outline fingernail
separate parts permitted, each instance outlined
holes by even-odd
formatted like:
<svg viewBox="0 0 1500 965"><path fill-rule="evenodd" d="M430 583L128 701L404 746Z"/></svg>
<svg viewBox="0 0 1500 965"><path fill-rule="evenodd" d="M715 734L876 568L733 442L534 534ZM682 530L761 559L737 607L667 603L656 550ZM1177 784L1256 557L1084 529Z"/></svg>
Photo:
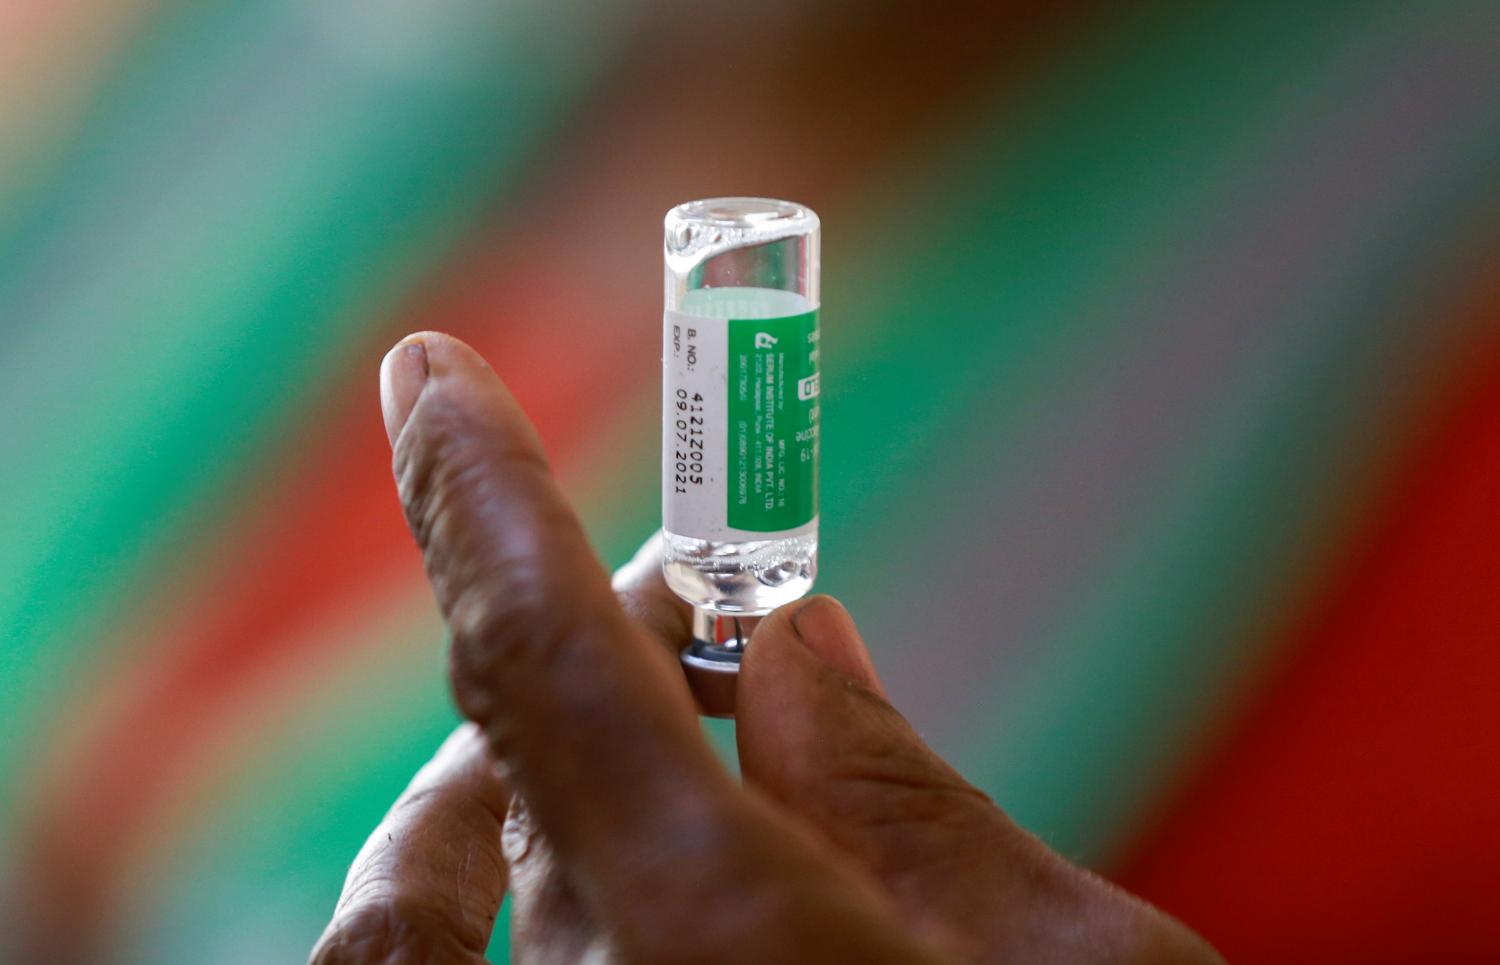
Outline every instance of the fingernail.
<svg viewBox="0 0 1500 965"><path fill-rule="evenodd" d="M791 619L792 626L801 642L822 661L862 685L878 693L884 693L872 660L851 617L841 604L830 597L818 596L803 602L793 613Z"/></svg>
<svg viewBox="0 0 1500 965"><path fill-rule="evenodd" d="M393 446L412 411L428 376L428 365L425 347L419 339L409 339L397 344L383 359L380 374L381 403L384 421L389 441Z"/></svg>

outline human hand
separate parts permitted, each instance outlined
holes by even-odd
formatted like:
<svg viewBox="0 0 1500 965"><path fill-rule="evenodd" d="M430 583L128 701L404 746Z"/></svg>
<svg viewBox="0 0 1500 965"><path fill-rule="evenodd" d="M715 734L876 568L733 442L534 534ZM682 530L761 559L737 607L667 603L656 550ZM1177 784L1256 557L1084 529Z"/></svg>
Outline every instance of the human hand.
<svg viewBox="0 0 1500 965"><path fill-rule="evenodd" d="M356 858L331 923L311 956L315 962L480 962L506 889L514 897L513 950L518 961L783 962L1219 962L1215 952L1184 926L1050 851L933 753L889 703L854 623L837 601L817 596L783 607L760 622L748 647L738 684L737 737L743 784L730 777L704 739L675 653L689 641L689 611L663 584L655 540L610 581L550 475L536 436L508 391L477 354L451 337L426 332L399 343L382 365L382 400L401 499L452 635L450 683L466 723L419 773Z"/></svg>

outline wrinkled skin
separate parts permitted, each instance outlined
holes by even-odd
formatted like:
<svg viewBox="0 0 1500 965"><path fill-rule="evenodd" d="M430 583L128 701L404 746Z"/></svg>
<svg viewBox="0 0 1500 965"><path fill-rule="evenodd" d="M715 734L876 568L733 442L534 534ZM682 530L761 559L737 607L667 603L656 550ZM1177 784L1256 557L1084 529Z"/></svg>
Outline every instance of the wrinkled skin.
<svg viewBox="0 0 1500 965"><path fill-rule="evenodd" d="M467 720L416 777L357 856L332 920L312 955L313 962L480 962L505 892L514 895L514 957L520 962L1219 962L1215 952L1184 926L1052 852L933 753L889 702L850 614L830 597L814 597L783 607L758 624L742 668L737 711L742 784L727 774L704 739L675 655L688 639L689 613L662 583L656 540L610 580L552 479L534 431L502 383L475 352L448 336L422 332L395 346L382 367L382 399L400 497L452 635L451 685Z"/></svg>

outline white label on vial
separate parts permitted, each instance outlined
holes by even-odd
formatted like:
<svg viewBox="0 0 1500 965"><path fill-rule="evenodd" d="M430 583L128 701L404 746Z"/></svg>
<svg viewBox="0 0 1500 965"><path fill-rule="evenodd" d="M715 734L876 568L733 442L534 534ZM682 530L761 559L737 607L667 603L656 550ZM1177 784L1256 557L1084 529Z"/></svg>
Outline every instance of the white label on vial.
<svg viewBox="0 0 1500 965"><path fill-rule="evenodd" d="M816 524L818 389L817 309L804 309L796 314L752 319L712 317L668 310L664 319L663 437L663 522L667 531L692 538L728 542L782 538L811 530Z"/></svg>
<svg viewBox="0 0 1500 965"><path fill-rule="evenodd" d="M670 310L665 313L663 424L663 525L671 533L707 540L731 539L726 521L727 489L728 401L727 397L728 319L692 315Z"/></svg>

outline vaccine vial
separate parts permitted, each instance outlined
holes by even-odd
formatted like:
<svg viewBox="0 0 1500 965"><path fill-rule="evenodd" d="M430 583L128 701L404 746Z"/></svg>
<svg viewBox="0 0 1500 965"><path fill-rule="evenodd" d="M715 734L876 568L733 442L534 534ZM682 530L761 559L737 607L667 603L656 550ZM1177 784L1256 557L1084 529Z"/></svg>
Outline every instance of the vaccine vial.
<svg viewBox="0 0 1500 965"><path fill-rule="evenodd" d="M664 576L671 589L696 608L695 635L733 656L746 621L806 594L814 581L817 560L819 416L819 218L810 208L786 201L758 198L718 198L679 204L665 216L665 289L663 387L663 482Z"/></svg>

